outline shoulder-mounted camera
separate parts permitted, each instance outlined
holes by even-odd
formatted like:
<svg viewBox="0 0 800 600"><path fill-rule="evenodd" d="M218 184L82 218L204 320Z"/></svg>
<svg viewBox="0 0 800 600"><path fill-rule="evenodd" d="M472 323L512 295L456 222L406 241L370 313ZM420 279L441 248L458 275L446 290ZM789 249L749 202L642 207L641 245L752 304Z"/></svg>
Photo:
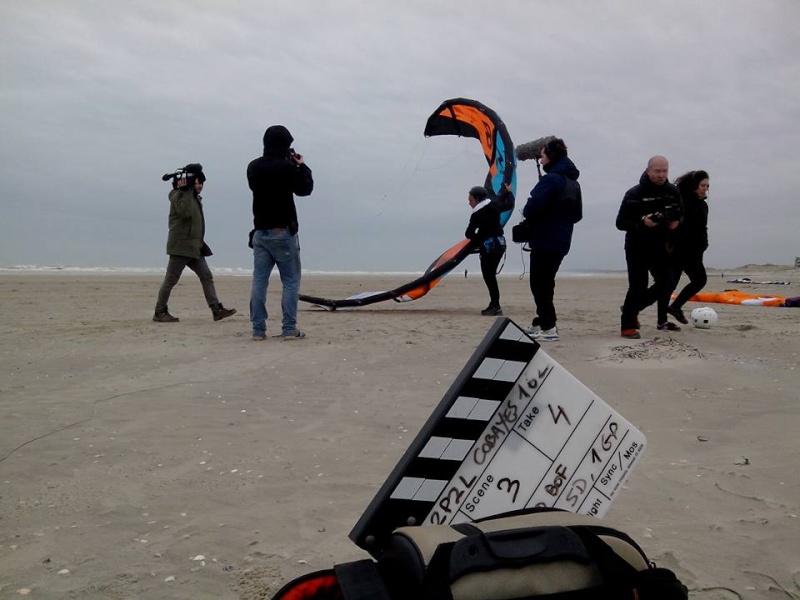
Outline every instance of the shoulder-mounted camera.
<svg viewBox="0 0 800 600"><path fill-rule="evenodd" d="M184 167L176 169L173 173L167 173L162 176L162 181L172 181L173 188L178 188L178 181L186 180L185 188L190 188L194 186L195 181L199 180L203 184L206 180L202 165L198 163L190 163Z"/></svg>

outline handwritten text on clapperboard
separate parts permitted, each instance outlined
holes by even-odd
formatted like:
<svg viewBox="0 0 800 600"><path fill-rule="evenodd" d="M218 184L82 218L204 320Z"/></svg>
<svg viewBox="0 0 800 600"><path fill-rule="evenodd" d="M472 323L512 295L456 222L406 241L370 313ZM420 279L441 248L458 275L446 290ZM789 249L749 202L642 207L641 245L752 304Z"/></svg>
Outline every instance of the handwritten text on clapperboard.
<svg viewBox="0 0 800 600"><path fill-rule="evenodd" d="M600 517L604 514L618 488L645 446L645 436L541 350L526 367L478 440L473 444L455 475L441 493L425 520L425 524L458 523L528 507L556 507Z"/></svg>

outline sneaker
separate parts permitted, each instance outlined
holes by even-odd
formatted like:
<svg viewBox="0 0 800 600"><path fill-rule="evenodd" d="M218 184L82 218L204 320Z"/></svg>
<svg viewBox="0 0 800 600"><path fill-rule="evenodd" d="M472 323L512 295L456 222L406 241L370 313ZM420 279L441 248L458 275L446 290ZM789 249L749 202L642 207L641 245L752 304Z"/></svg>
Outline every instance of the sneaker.
<svg viewBox="0 0 800 600"><path fill-rule="evenodd" d="M534 339L538 341L545 341L549 342L558 341L560 338L557 328L554 326L553 328L545 330L544 329L540 329L539 333L534 335Z"/></svg>
<svg viewBox="0 0 800 600"><path fill-rule="evenodd" d="M535 338L541 335L542 328L538 325L532 325L525 329L526 333L531 336Z"/></svg>
<svg viewBox="0 0 800 600"><path fill-rule="evenodd" d="M672 316L680 323L686 325L688 324L688 320L685 315L682 309L673 306L669 306L667 310L668 314Z"/></svg>
<svg viewBox="0 0 800 600"><path fill-rule="evenodd" d="M661 323L656 326L659 331L667 330L668 331L679 331L682 329L677 325L670 322L664 322L666 323Z"/></svg>
<svg viewBox="0 0 800 600"><path fill-rule="evenodd" d="M487 308L481 311L481 316L502 316L503 312L501 306L495 306L490 304Z"/></svg>
<svg viewBox="0 0 800 600"><path fill-rule="evenodd" d="M629 339L640 339L641 335L637 329L621 329L621 337Z"/></svg>
<svg viewBox="0 0 800 600"><path fill-rule="evenodd" d="M282 340L287 341L306 338L306 336L303 332L297 329L295 329L288 334L282 334Z"/></svg>
<svg viewBox="0 0 800 600"><path fill-rule="evenodd" d="M264 333L253 333L252 338L253 341L265 341L266 339L266 334Z"/></svg>

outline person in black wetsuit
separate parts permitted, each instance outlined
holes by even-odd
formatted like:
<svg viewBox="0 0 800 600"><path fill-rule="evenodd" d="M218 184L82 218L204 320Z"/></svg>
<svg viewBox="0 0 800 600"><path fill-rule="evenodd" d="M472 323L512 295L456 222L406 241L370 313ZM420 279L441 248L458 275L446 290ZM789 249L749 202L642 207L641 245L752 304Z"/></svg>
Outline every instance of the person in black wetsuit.
<svg viewBox="0 0 800 600"><path fill-rule="evenodd" d="M472 213L465 233L465 237L477 243L477 250L480 256L480 262L482 275L490 296L489 305L480 313L485 316L499 316L503 314L500 302L500 294L497 279L497 269L506 251L506 243L503 229L500 224L500 213L496 205L492 203L485 188L476 186L469 190L468 200ZM506 185L504 195L511 194L510 186Z"/></svg>

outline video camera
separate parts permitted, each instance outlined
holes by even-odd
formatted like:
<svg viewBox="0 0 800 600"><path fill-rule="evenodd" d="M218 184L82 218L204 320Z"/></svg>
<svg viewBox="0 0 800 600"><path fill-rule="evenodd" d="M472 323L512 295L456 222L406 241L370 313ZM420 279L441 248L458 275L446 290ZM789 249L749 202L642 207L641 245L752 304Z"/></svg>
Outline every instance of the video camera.
<svg viewBox="0 0 800 600"><path fill-rule="evenodd" d="M290 147L287 152L287 159L293 164L298 165L300 160L302 160L303 156L295 151L295 149Z"/></svg>
<svg viewBox="0 0 800 600"><path fill-rule="evenodd" d="M679 221L682 215L682 210L680 204L673 203L665 206L663 210L650 216L650 220L656 223Z"/></svg>
<svg viewBox="0 0 800 600"><path fill-rule="evenodd" d="M181 189L192 188L198 179L203 184L206 180L202 165L198 163L190 163L184 167L176 169L173 173L167 173L162 176L162 181L168 181L172 180L173 188L178 188L178 181L186 180L185 186L181 186Z"/></svg>

